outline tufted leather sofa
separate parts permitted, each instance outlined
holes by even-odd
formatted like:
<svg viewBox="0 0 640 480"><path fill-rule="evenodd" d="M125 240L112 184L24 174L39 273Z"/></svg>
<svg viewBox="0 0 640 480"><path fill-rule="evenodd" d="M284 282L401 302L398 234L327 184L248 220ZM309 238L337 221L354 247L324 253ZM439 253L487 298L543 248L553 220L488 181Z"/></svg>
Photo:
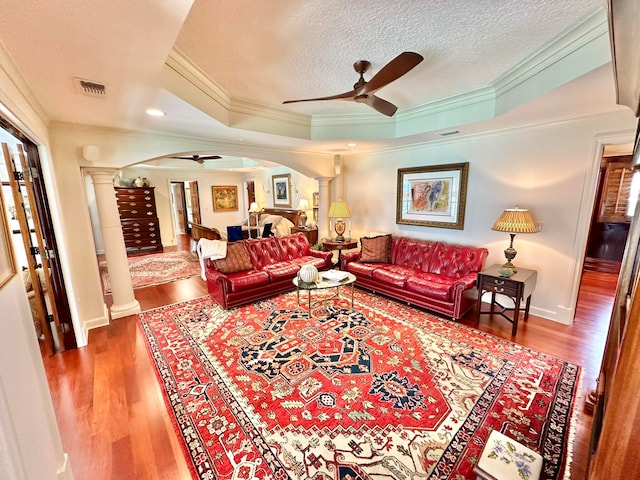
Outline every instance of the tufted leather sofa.
<svg viewBox="0 0 640 480"><path fill-rule="evenodd" d="M295 289L292 280L297 274L301 266L310 262L320 270L326 270L332 267L332 253L320 251L311 250L308 240L304 233L298 233L285 236L242 240L248 251L252 269L225 274L216 270L214 261L208 258L204 260L208 291L221 306L226 309Z"/></svg>
<svg viewBox="0 0 640 480"><path fill-rule="evenodd" d="M474 305L475 300L469 292L475 285L477 274L482 268L488 253L488 249L448 244L440 242L393 236L391 242L390 263L364 263L359 261L360 252L343 253L341 257L341 268L356 275L356 285L388 296L438 312L457 320Z"/></svg>

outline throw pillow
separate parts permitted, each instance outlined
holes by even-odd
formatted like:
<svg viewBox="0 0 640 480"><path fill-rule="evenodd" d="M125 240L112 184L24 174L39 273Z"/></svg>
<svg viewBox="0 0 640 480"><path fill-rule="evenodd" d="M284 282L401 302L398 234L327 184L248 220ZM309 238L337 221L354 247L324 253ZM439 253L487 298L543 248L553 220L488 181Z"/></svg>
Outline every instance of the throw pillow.
<svg viewBox="0 0 640 480"><path fill-rule="evenodd" d="M391 261L390 255L391 251L391 234L372 237L364 237L360 239L361 245L361 250L360 261L366 263L390 263Z"/></svg>
<svg viewBox="0 0 640 480"><path fill-rule="evenodd" d="M244 242L231 242L227 244L227 254L225 258L219 259L213 261L216 270L222 273L226 274L249 270L253 268L249 255Z"/></svg>

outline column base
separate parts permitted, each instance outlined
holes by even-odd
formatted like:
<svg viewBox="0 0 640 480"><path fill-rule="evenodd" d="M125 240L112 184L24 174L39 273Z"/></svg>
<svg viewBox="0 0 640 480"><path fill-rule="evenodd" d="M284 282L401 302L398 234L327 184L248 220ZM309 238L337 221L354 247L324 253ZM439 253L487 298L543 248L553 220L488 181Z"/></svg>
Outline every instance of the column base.
<svg viewBox="0 0 640 480"><path fill-rule="evenodd" d="M112 320L115 319L124 317L138 313L140 313L141 309L139 302L136 300L128 304L124 305L113 305L110 310Z"/></svg>

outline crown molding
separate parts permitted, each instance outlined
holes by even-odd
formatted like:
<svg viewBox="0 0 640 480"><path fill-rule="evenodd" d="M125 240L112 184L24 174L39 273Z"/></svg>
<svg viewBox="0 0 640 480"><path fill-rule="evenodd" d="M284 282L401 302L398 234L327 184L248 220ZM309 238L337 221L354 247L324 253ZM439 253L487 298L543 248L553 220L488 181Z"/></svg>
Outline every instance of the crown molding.
<svg viewBox="0 0 640 480"><path fill-rule="evenodd" d="M286 135L304 139L319 140L348 138L359 139L382 138L398 138L490 119L588 72L610 60L607 14L604 8L600 8L571 31L565 33L498 78L487 87L440 99L399 111L394 117L384 117L376 113L317 115L296 114L281 109L270 107L245 99L232 97L209 77L181 51L174 47L167 58L166 65L189 85L199 90L226 112L227 119L215 118L228 126L266 133ZM203 111L212 112L211 108L199 108Z"/></svg>

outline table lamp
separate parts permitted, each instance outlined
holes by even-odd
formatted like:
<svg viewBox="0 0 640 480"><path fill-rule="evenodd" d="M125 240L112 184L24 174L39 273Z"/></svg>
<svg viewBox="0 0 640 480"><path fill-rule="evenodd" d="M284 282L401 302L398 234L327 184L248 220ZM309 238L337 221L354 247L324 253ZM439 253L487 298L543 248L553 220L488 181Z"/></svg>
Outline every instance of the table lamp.
<svg viewBox="0 0 640 480"><path fill-rule="evenodd" d="M250 216L251 219L252 215L255 219L255 224L257 227L258 223L258 218L257 214L260 210L259 206L258 206L257 202L251 202L249 210ZM251 226L251 222L249 222L249 226Z"/></svg>
<svg viewBox="0 0 640 480"><path fill-rule="evenodd" d="M527 209L516 208L505 209L493 225L491 230L509 233L511 238L509 247L503 251L507 261L501 268L501 275L503 271L505 276L509 276L517 271L516 267L513 265L512 260L516 257L517 252L513 247L514 236L519 233L537 233L537 227L531 215Z"/></svg>
<svg viewBox="0 0 640 480"><path fill-rule="evenodd" d="M350 218L351 216L349 208L346 201L340 200L332 202L329 211L328 216L335 219L334 226L335 231L337 235L335 241L340 242L345 241L344 234L346 227L344 220L344 218Z"/></svg>
<svg viewBox="0 0 640 480"><path fill-rule="evenodd" d="M297 207L297 208L300 212L299 214L298 227L303 228L307 227L306 226L307 218L306 211L309 207L309 203L307 199L303 198L301 198Z"/></svg>

